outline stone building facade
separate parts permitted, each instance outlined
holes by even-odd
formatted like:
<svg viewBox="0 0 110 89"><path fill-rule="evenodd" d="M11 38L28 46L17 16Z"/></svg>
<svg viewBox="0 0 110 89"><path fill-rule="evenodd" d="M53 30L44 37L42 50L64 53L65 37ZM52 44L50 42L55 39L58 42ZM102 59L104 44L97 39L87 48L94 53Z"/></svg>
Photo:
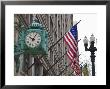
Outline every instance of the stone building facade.
<svg viewBox="0 0 110 89"><path fill-rule="evenodd" d="M66 56L66 52L68 48L63 39L64 34L68 31L70 30L70 29L73 25L73 14L15 14L14 17L14 44L16 45L18 41L18 39L19 31L21 30L20 27L24 26L26 28L31 24L33 20L34 20L42 24L45 28L48 33L48 47L49 51L48 52L48 56L42 57L41 60L39 60L40 56L34 56L30 54L26 55L23 53L19 55L15 56L14 61L14 75L17 76L73 76L75 75L73 70L69 65L70 63L68 57Z"/></svg>

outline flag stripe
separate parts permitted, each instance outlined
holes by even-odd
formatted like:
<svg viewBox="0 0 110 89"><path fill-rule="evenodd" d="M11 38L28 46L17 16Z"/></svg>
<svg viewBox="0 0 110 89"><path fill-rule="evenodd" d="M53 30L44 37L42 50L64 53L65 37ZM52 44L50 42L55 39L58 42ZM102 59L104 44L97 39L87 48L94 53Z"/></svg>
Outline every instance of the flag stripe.
<svg viewBox="0 0 110 89"><path fill-rule="evenodd" d="M72 57L67 51L67 56L68 56L72 64L73 62L74 64L74 58L72 58Z"/></svg>
<svg viewBox="0 0 110 89"><path fill-rule="evenodd" d="M74 42L73 44L70 39L69 40L67 33L66 36L67 39L70 43L73 48L73 50L74 48L76 52L77 50L76 46L74 46Z"/></svg>
<svg viewBox="0 0 110 89"><path fill-rule="evenodd" d="M73 58L74 58L74 54L70 51L72 50L70 50L68 51Z"/></svg>
<svg viewBox="0 0 110 89"><path fill-rule="evenodd" d="M73 46L75 49L76 51L77 49L77 45L76 47L75 43L73 39L72 40L69 34L69 32L66 34L67 38Z"/></svg>
<svg viewBox="0 0 110 89"><path fill-rule="evenodd" d="M76 57L75 56L74 61L79 64L78 57Z"/></svg>
<svg viewBox="0 0 110 89"><path fill-rule="evenodd" d="M64 39L65 41L75 54L76 54L76 52L72 45L70 43L64 35Z"/></svg>
<svg viewBox="0 0 110 89"><path fill-rule="evenodd" d="M72 62L71 66L72 70L73 68L74 70L76 74L76 75L80 75L80 67L77 63L77 66L75 63L75 66Z"/></svg>
<svg viewBox="0 0 110 89"><path fill-rule="evenodd" d="M73 62L77 60L73 60L75 59L74 55L72 55L70 49L67 53L67 55L72 63L75 63Z"/></svg>
<svg viewBox="0 0 110 89"><path fill-rule="evenodd" d="M77 43L75 39L71 33L72 32L68 32L69 35L71 39L72 39L76 46L77 46Z"/></svg>
<svg viewBox="0 0 110 89"><path fill-rule="evenodd" d="M67 55L71 61L73 60L72 56L67 52Z"/></svg>

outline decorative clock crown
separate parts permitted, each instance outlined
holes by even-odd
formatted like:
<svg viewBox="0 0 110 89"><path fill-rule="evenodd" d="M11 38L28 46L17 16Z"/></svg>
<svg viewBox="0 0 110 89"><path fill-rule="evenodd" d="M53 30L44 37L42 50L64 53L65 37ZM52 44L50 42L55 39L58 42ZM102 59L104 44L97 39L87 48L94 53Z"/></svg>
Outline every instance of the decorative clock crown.
<svg viewBox="0 0 110 89"><path fill-rule="evenodd" d="M43 28L43 25L34 20L33 21L30 26L29 28L41 28L39 29Z"/></svg>

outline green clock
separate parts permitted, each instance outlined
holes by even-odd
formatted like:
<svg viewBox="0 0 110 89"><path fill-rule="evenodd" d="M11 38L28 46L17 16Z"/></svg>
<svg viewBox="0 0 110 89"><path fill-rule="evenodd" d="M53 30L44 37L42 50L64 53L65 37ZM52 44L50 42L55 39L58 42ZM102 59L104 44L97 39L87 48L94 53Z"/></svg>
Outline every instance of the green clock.
<svg viewBox="0 0 110 89"><path fill-rule="evenodd" d="M42 54L47 54L48 49L47 44L48 43L47 40L47 33L45 29L44 31L44 26L43 28L42 24L38 23L34 21L33 21L29 28L29 29L26 30L24 43L26 44L24 44L25 52L31 54L36 54L34 55L39 54L37 55Z"/></svg>

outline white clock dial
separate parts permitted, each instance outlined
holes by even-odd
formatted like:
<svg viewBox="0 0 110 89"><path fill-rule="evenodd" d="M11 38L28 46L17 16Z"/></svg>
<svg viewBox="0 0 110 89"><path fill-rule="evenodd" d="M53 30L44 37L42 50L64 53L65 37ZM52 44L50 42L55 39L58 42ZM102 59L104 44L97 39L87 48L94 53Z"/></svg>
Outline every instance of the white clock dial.
<svg viewBox="0 0 110 89"><path fill-rule="evenodd" d="M27 46L33 48L39 46L39 45L41 41L41 36L36 32L33 32L29 33L26 37L25 42Z"/></svg>

